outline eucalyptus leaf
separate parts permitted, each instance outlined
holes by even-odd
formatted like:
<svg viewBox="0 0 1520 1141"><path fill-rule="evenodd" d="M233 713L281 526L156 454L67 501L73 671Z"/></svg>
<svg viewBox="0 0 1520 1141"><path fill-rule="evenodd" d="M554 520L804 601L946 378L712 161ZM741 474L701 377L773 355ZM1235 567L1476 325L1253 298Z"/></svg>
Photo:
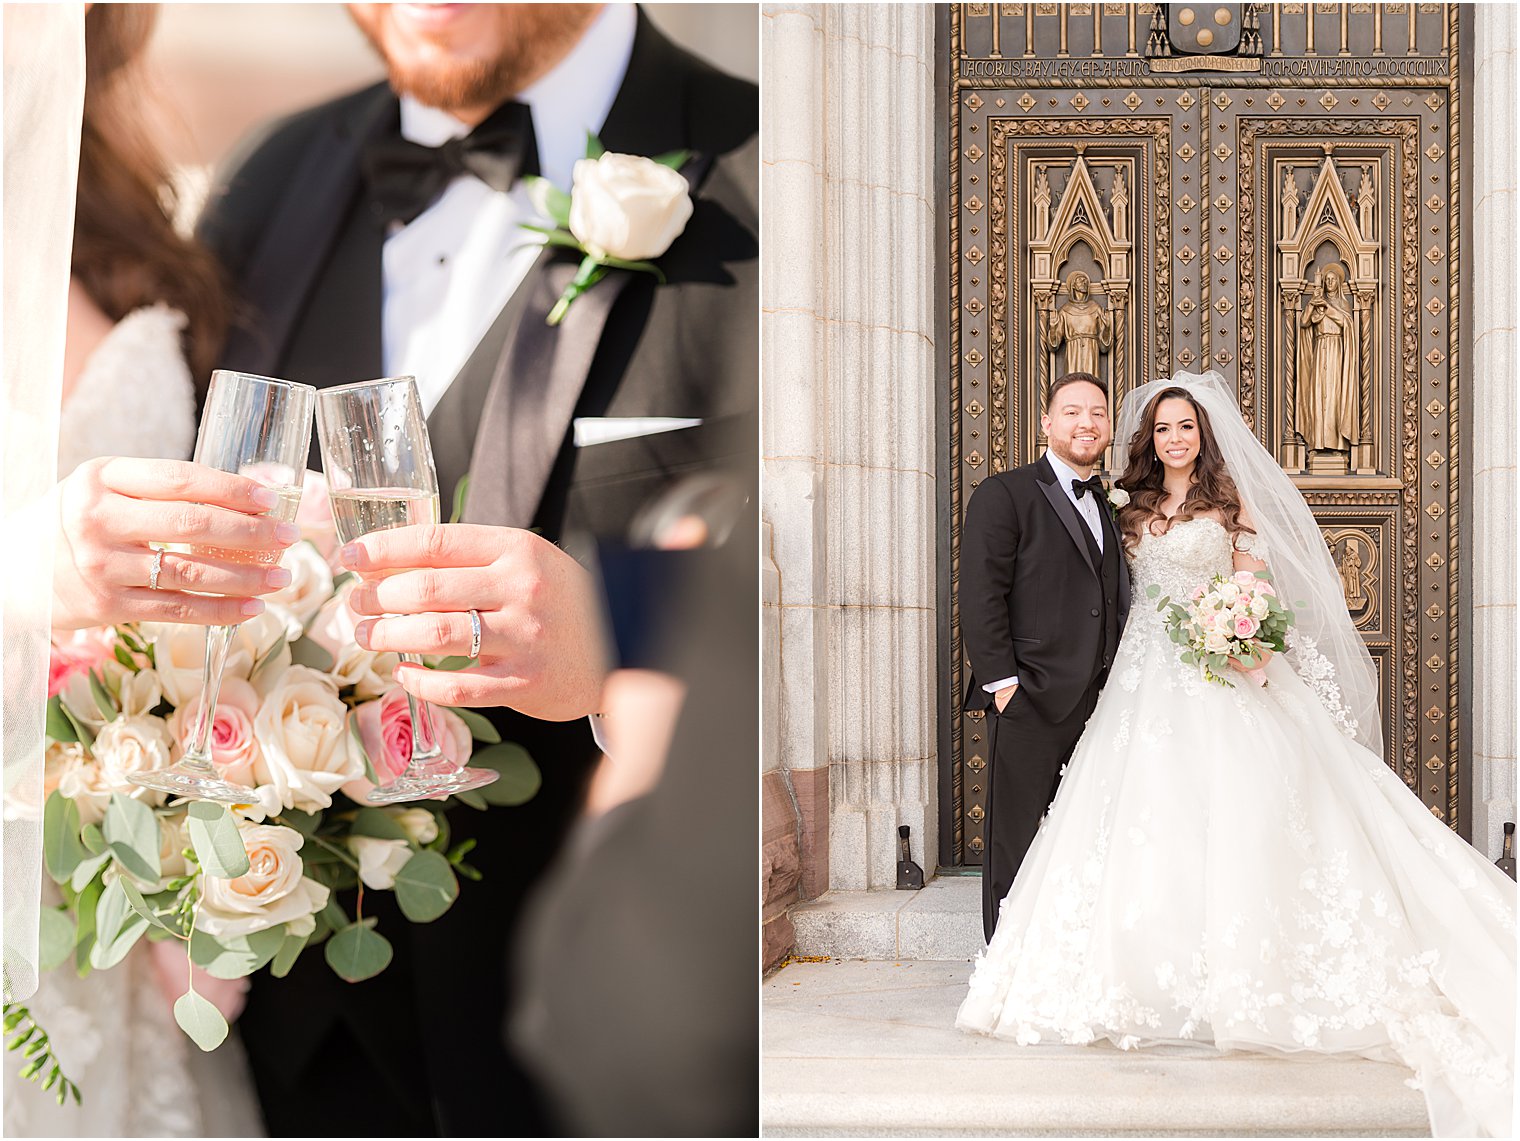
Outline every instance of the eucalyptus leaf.
<svg viewBox="0 0 1520 1141"><path fill-rule="evenodd" d="M292 663L307 666L321 672L331 671L335 661L332 654L311 638L303 636L291 644Z"/></svg>
<svg viewBox="0 0 1520 1141"><path fill-rule="evenodd" d="M242 936L214 937L198 929L191 936L190 953L192 961L215 977L225 979L236 979L251 974L273 958L284 941L285 929L283 924Z"/></svg>
<svg viewBox="0 0 1520 1141"><path fill-rule="evenodd" d="M486 717L471 709L456 707L446 707L463 721L475 739L488 744L499 744L502 739L498 730Z"/></svg>
<svg viewBox="0 0 1520 1141"><path fill-rule="evenodd" d="M691 152L687 149L663 153L657 156L653 156L652 161L678 171L689 160Z"/></svg>
<svg viewBox="0 0 1520 1141"><path fill-rule="evenodd" d="M329 966L347 982L359 982L377 975L389 965L393 956L392 946L384 937L364 924L352 924L337 932L325 945L324 954Z"/></svg>
<svg viewBox="0 0 1520 1141"><path fill-rule="evenodd" d="M279 949L272 960L270 969L273 977L282 978L286 976L303 950L307 945L313 933L306 935L285 935Z"/></svg>
<svg viewBox="0 0 1520 1141"><path fill-rule="evenodd" d="M129 796L114 792L106 809L102 830L110 850L124 869L144 883L157 883L161 872L160 854L161 840L156 816L146 804Z"/></svg>
<svg viewBox="0 0 1520 1141"><path fill-rule="evenodd" d="M350 828L350 834L355 835L383 839L409 841L410 836L394 817L375 807L365 807L360 809Z"/></svg>
<svg viewBox="0 0 1520 1141"><path fill-rule="evenodd" d="M325 920L331 929L335 931L343 930L349 926L349 921L343 909L330 895L328 902L319 914L321 918Z"/></svg>
<svg viewBox="0 0 1520 1141"><path fill-rule="evenodd" d="M88 852L92 854L99 854L107 850L107 844L99 825L95 823L84 825L80 832L81 841Z"/></svg>
<svg viewBox="0 0 1520 1141"><path fill-rule="evenodd" d="M484 811L489 807L479 789L475 789L451 794L451 799L477 810Z"/></svg>
<svg viewBox="0 0 1520 1141"><path fill-rule="evenodd" d="M475 667L478 663L478 659L460 655L452 655L437 661L431 668L437 670L450 672Z"/></svg>
<svg viewBox="0 0 1520 1141"><path fill-rule="evenodd" d="M112 858L112 853L108 851L86 858L76 866L69 880L70 885L76 892L83 891L88 884L94 879Z"/></svg>
<svg viewBox="0 0 1520 1141"><path fill-rule="evenodd" d="M431 922L446 912L458 896L459 885L447 859L439 853L429 850L423 850L416 853L395 875L394 891L398 905L405 916L414 923Z"/></svg>
<svg viewBox="0 0 1520 1141"><path fill-rule="evenodd" d="M104 970L114 966L122 960L148 926L147 920L134 910L122 886L123 880L119 877L105 887L96 910L96 939L90 953L90 963L94 968Z"/></svg>
<svg viewBox="0 0 1520 1141"><path fill-rule="evenodd" d="M43 833L44 837L44 863L49 875L55 882L62 883L69 880L74 870L88 853L80 838L80 821L77 804L56 790L48 798L44 807Z"/></svg>
<svg viewBox="0 0 1520 1141"><path fill-rule="evenodd" d="M219 803L208 801L191 801L188 810L188 830L197 859L206 873L224 879L234 879L247 873L250 865L243 839L228 809Z"/></svg>
<svg viewBox="0 0 1520 1141"><path fill-rule="evenodd" d="M96 878L81 892L75 901L74 907L77 923L75 953L76 968L81 977L90 971L90 955L95 939L97 905L104 888L102 881Z"/></svg>
<svg viewBox="0 0 1520 1141"><path fill-rule="evenodd" d="M46 710L46 723L45 732L48 739L62 743L73 743L79 740L71 721L63 711L61 698L56 695L48 699Z"/></svg>
<svg viewBox="0 0 1520 1141"><path fill-rule="evenodd" d="M472 767L493 769L500 774L498 780L477 790L488 804L502 806L516 806L526 803L536 795L542 783L541 773L529 754L522 746L514 743L505 743L492 746L472 754L469 763Z"/></svg>
<svg viewBox="0 0 1520 1141"><path fill-rule="evenodd" d="M96 670L92 668L88 671L89 689L103 718L108 722L113 721L117 716L119 711L113 698L97 674Z"/></svg>
<svg viewBox="0 0 1520 1141"><path fill-rule="evenodd" d="M586 157L593 160L598 159L606 152L606 149L598 137L594 132L587 131Z"/></svg>
<svg viewBox="0 0 1520 1141"><path fill-rule="evenodd" d="M73 950L76 936L75 923L65 908L44 907L39 914L39 949L38 968L40 972L47 972L62 964Z"/></svg>
<svg viewBox="0 0 1520 1141"><path fill-rule="evenodd" d="M122 665L135 673L140 671L140 667L125 646L118 644L113 647L113 657Z"/></svg>
<svg viewBox="0 0 1520 1141"><path fill-rule="evenodd" d="M178 926L172 926L158 914L136 886L128 878L119 878L117 881L121 886L129 904L135 912L150 924L165 931L178 933Z"/></svg>
<svg viewBox="0 0 1520 1141"><path fill-rule="evenodd" d="M74 739L85 745L86 748L93 748L95 740L95 734L88 726L68 705L60 700L59 707L63 715L68 721L74 732Z"/></svg>
<svg viewBox="0 0 1520 1141"><path fill-rule="evenodd" d="M280 822L294 829L303 835L309 837L315 834L322 822L323 816L322 812L310 813L295 809L284 809L279 816Z"/></svg>
<svg viewBox="0 0 1520 1141"><path fill-rule="evenodd" d="M209 1052L217 1048L228 1037L229 1027L225 1019L213 1004L193 990L188 990L175 1003L173 1008L175 1020L180 1027L202 1051Z"/></svg>

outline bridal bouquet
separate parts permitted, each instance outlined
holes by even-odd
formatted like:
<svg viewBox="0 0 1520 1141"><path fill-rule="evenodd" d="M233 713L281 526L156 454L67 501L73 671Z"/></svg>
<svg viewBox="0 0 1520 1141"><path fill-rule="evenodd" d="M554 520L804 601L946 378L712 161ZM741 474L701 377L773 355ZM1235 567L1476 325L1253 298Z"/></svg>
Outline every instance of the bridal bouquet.
<svg viewBox="0 0 1520 1141"><path fill-rule="evenodd" d="M1157 604L1157 611L1167 611L1165 622L1171 640L1182 648L1181 661L1200 668L1204 680L1233 687L1225 675L1230 658L1248 662L1259 661L1261 647L1282 653L1286 648L1286 636L1294 616L1278 597L1267 572L1240 571L1229 577L1217 575L1208 583L1196 588L1185 606L1163 596ZM1260 669L1253 669L1246 676L1260 677L1260 684L1266 684ZM1153 585L1147 594L1154 599L1159 593L1159 587Z"/></svg>
<svg viewBox="0 0 1520 1141"><path fill-rule="evenodd" d="M304 519L308 537L285 554L291 584L266 598L266 612L240 625L232 645L213 719L213 762L220 775L255 789L255 802L230 809L211 802L178 800L131 783L130 773L173 765L189 741L199 696L205 642L204 627L146 623L80 632L55 642L51 661L44 784L44 862L62 903L44 907L40 921L41 969L109 970L141 940L176 941L185 948L187 988L173 1008L178 1025L205 1051L217 1047L229 1031L221 1012L195 989L192 965L219 979L238 979L268 965L275 978L284 976L303 952L321 945L326 962L343 979L356 983L382 972L392 959L391 945L364 913L365 891L390 891L411 922L430 922L448 910L460 891L458 877L480 878L465 860L474 841L451 845L447 811L456 799L477 808L525 803L538 791L539 772L523 748L503 742L487 718L466 709L433 708L439 743L453 762L498 770L497 782L447 800L380 808L365 804L365 793L403 773L411 756L411 723L406 694L392 681L397 655L361 650L353 640L354 616L345 603L352 575L333 574L331 529ZM50 1054L18 1007L5 1020L29 1059L22 1072L51 1086L57 1071L41 1074ZM337 892L357 888L352 916L337 902ZM427 661L434 668L460 668L465 658ZM302 498L326 506L324 490Z"/></svg>

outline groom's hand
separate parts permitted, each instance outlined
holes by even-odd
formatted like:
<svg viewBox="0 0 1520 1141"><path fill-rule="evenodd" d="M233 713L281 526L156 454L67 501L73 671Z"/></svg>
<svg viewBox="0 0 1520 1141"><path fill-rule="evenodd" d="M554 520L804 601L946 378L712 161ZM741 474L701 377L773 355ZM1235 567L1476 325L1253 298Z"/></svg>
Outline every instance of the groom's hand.
<svg viewBox="0 0 1520 1141"><path fill-rule="evenodd" d="M508 706L537 718L562 722L597 711L607 660L593 579L574 559L549 542L525 530L469 524L413 526L369 533L342 549L342 561L363 580L350 594L349 605L362 618L354 633L359 646L368 650L468 656L471 644L470 608L477 610L482 627L478 666L461 671L436 671L402 662L396 669L396 682L420 699L447 706Z"/></svg>
<svg viewBox="0 0 1520 1141"><path fill-rule="evenodd" d="M1018 685L1016 684L999 689L994 692L994 697L997 711L1000 713L1004 710L1014 694L1017 692Z"/></svg>

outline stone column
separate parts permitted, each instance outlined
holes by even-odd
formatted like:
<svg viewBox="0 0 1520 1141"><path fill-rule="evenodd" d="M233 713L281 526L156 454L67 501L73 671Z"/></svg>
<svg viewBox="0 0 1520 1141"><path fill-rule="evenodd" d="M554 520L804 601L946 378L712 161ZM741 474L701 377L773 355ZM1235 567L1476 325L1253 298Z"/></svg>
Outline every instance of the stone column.
<svg viewBox="0 0 1520 1141"><path fill-rule="evenodd" d="M1475 4L1470 10L1475 18L1474 82L1471 97L1464 100L1460 111L1471 124L1473 234L1467 248L1472 251L1472 353L1468 444L1472 455L1470 488L1473 622L1472 667L1472 747L1473 751L1472 842L1495 859L1501 851L1503 822L1515 820L1516 741L1516 597L1514 512L1516 485L1516 309L1512 252L1517 219L1516 202L1515 90L1516 13L1510 5Z"/></svg>
<svg viewBox="0 0 1520 1141"><path fill-rule="evenodd" d="M814 5L763 8L763 166L765 275L763 298L765 517L780 585L766 625L780 640L776 781L792 791L797 816L802 894L894 887L898 825L912 827L914 860L932 867L937 849L935 726L935 472L933 11L929 6Z"/></svg>

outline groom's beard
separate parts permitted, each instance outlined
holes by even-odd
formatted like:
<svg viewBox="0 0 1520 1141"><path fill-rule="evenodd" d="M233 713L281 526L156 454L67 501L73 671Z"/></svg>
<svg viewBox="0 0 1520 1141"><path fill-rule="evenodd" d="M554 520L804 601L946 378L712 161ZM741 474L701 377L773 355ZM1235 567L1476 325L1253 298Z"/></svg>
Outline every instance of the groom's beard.
<svg viewBox="0 0 1520 1141"><path fill-rule="evenodd" d="M1088 446L1084 445L1084 451L1079 452L1076 448L1051 440L1049 446L1050 451L1069 466L1078 469L1095 467L1101 460L1108 442L1100 443Z"/></svg>

